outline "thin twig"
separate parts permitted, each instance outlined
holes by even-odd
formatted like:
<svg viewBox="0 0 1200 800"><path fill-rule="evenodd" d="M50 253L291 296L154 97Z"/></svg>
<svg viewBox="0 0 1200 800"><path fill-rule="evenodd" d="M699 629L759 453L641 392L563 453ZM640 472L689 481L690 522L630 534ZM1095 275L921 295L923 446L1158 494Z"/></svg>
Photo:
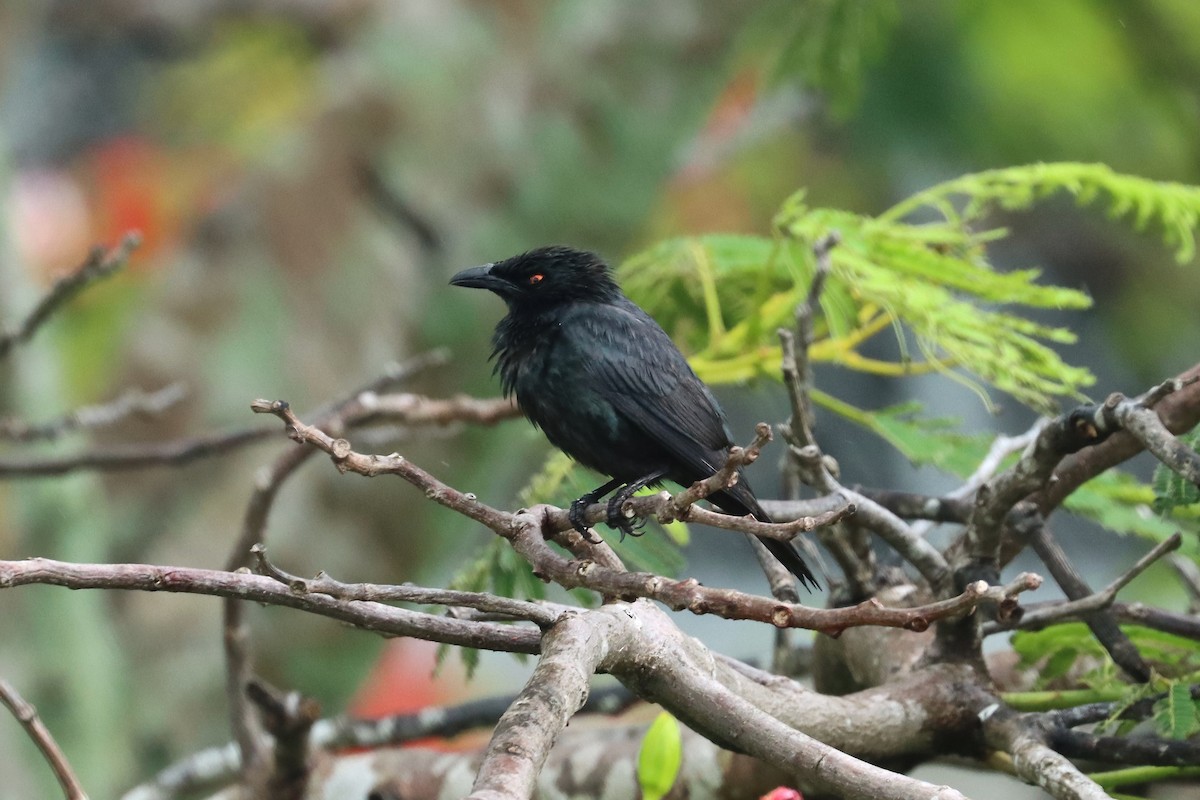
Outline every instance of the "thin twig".
<svg viewBox="0 0 1200 800"><path fill-rule="evenodd" d="M8 681L0 679L0 701L20 723L43 756L53 772L67 800L87 800L88 796L79 781L65 755L48 729L41 720L34 706L25 700Z"/></svg>
<svg viewBox="0 0 1200 800"><path fill-rule="evenodd" d="M1100 591L1080 599L1040 606L1026 607L1024 615L1010 624L987 623L984 627L985 635L1002 630L1020 629L1025 630L1037 630L1059 621L1075 618L1109 607L1123 588L1152 564L1166 554L1179 548L1182 542L1182 535L1178 532L1158 544L1125 572Z"/></svg>
<svg viewBox="0 0 1200 800"><path fill-rule="evenodd" d="M271 427L254 426L223 433L204 435L141 445L121 445L99 448L72 455L43 457L31 456L18 456L0 459L0 479L24 479L57 476L80 470L112 471L182 465L201 459L224 454L233 450L262 441L270 436Z"/></svg>
<svg viewBox="0 0 1200 800"><path fill-rule="evenodd" d="M247 703L245 689L254 674L243 605L234 598L223 603L223 639L226 668L226 693L234 737L243 753L242 762L250 779L266 770L265 737L257 718ZM303 448L289 448L256 474L253 494L246 506L238 539L233 545L226 563L227 570L235 570L248 564L251 546L265 543L267 521L274 502L283 484L315 451ZM381 374L344 397L329 404L316 412L318 419L338 429L352 425L358 418L375 419L380 416L373 406L380 392L399 386L427 369L445 364L450 356L443 348L414 356L402 363L388 365ZM413 413L411 406L404 413Z"/></svg>
<svg viewBox="0 0 1200 800"><path fill-rule="evenodd" d="M57 439L68 433L81 430L92 430L111 426L131 416L156 416L168 410L187 396L187 390L183 383L177 382L152 392L146 392L139 389L129 389L108 403L82 407L54 420L38 423L28 423L13 419L0 419L0 438L22 443Z"/></svg>
<svg viewBox="0 0 1200 800"><path fill-rule="evenodd" d="M141 233L129 232L124 235L116 247L108 251L101 248L93 249L86 261L71 273L59 279L21 322L6 332L0 333L0 361L8 356L16 345L27 342L45 322L60 308L92 284L110 276L124 267L130 255L141 243Z"/></svg>
<svg viewBox="0 0 1200 800"><path fill-rule="evenodd" d="M536 627L456 620L444 615L419 612L375 602L339 600L324 594L297 592L273 578L252 573L142 564L80 564L40 558L18 561L0 561L0 590L25 585L54 585L74 589L96 589L173 592L231 598L287 607L339 620L359 628L389 636L413 636L443 643L510 652L538 653L541 634Z"/></svg>
<svg viewBox="0 0 1200 800"><path fill-rule="evenodd" d="M551 603L516 600L487 593L425 588L411 584L393 585L365 583L342 583L321 572L311 579L304 579L281 570L267 559L265 546L257 544L251 548L255 572L271 577L289 586L292 591L304 593L319 593L347 601L402 602L470 608L502 615L508 619L530 621L543 628L551 627L569 607Z"/></svg>

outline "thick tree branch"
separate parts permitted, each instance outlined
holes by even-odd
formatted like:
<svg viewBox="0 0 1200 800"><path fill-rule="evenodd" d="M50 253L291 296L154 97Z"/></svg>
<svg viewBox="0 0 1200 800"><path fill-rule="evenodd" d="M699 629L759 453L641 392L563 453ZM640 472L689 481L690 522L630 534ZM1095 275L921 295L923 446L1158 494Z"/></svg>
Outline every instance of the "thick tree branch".
<svg viewBox="0 0 1200 800"><path fill-rule="evenodd" d="M1038 726L1036 715L1019 714L1002 707L996 706L985 709L981 715L986 739L989 746L998 751L1008 753L1018 776L1041 787L1057 800L1111 800L1103 789L1080 771L1077 767L1047 744L1045 732Z"/></svg>
<svg viewBox="0 0 1200 800"><path fill-rule="evenodd" d="M1038 489L1032 499L1046 516L1083 483L1136 455L1143 450L1143 445L1130 432L1118 431L1102 441L1064 459L1054 473L1052 480ZM1200 364L1196 364L1176 377L1182 388L1167 395L1152 407L1167 430L1174 434L1186 432L1200 423L1200 380Z"/></svg>
<svg viewBox="0 0 1200 800"><path fill-rule="evenodd" d="M961 794L947 786L938 787L876 767L806 735L758 707L743 694L732 690L714 676L711 663L698 663L687 649L675 647L678 636L669 621L654 607L641 600L630 607L606 606L595 613L608 614L616 627L609 657L601 664L605 670L645 691L688 725L714 741L725 744L800 777L807 783L852 799L962 798Z"/></svg>
<svg viewBox="0 0 1200 800"><path fill-rule="evenodd" d="M535 783L552 746L570 719L586 701L592 676L606 655L609 645L604 630L606 618L600 614L564 615L543 637L541 656L525 688L501 718L487 747L470 796L471 800L522 800L532 795Z"/></svg>

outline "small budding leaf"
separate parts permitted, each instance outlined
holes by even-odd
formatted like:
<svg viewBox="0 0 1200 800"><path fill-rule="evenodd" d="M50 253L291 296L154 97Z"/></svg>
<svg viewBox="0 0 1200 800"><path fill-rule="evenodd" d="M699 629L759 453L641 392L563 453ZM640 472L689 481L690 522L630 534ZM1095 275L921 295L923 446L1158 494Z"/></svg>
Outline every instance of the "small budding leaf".
<svg viewBox="0 0 1200 800"><path fill-rule="evenodd" d="M659 714L649 728L643 740L638 757L638 780L644 800L659 800L670 791L680 771L682 759L681 732L678 723L672 715L664 711Z"/></svg>

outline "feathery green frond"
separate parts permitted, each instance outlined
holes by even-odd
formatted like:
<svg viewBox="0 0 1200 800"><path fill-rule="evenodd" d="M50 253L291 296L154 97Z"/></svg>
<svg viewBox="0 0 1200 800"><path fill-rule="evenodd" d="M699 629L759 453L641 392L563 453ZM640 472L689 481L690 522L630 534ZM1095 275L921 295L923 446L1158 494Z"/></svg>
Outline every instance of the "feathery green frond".
<svg viewBox="0 0 1200 800"><path fill-rule="evenodd" d="M1130 218L1138 231L1144 230L1153 222L1161 225L1163 240L1173 248L1180 264L1191 261L1195 255L1195 233L1200 216L1200 187L1119 174L1102 164L1070 163L1048 163L998 169L962 176L917 193L880 215L881 221L898 221L921 209L928 209L940 214L949 222L964 226L981 219L996 208L1007 210L1027 210L1037 202L1057 192L1065 192L1074 196L1080 205L1105 203L1112 218ZM954 211L955 199L962 205L961 211Z"/></svg>
<svg viewBox="0 0 1200 800"><path fill-rule="evenodd" d="M628 260L619 270L623 286L682 344L701 378L717 384L779 374L778 327L793 325L795 308L804 299L815 268L812 245L834 231L842 241L830 254L831 272L822 296L810 360L891 377L939 371L984 393L983 386L994 387L1043 412L1057 411L1059 397L1077 398L1095 380L1088 370L1067 364L1052 346L1075 341L1070 330L1030 320L1026 309L1081 309L1090 306L1090 297L1078 290L1039 283L1040 272L1033 268L999 272L989 263L988 246L1007 235L1007 230L978 225L989 211L1025 209L1057 191L1073 194L1082 205L1104 201L1113 217L1130 218L1139 229L1156 222L1181 261L1194 254L1194 230L1200 219L1200 188L1116 174L1102 165L1066 163L1022 166L967 175L918 193L876 217L808 206L803 190L785 201L774 222L775 236L713 235L665 241ZM884 361L864 355L862 345L880 332L892 330L901 355L897 361ZM911 223L919 212L936 219Z"/></svg>

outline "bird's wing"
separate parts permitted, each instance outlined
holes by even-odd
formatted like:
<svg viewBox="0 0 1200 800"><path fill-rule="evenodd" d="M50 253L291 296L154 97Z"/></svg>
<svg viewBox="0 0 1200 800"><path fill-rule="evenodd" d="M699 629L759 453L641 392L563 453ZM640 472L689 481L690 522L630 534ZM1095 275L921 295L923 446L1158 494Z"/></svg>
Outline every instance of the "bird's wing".
<svg viewBox="0 0 1200 800"><path fill-rule="evenodd" d="M652 440L678 460L686 473L678 478L699 479L713 473L723 465L725 452L731 442L730 432L714 397L694 373L676 346L656 322L630 301L593 308L563 326L563 332L579 350L590 355L588 368L592 389L601 393L619 413L638 427Z"/></svg>

